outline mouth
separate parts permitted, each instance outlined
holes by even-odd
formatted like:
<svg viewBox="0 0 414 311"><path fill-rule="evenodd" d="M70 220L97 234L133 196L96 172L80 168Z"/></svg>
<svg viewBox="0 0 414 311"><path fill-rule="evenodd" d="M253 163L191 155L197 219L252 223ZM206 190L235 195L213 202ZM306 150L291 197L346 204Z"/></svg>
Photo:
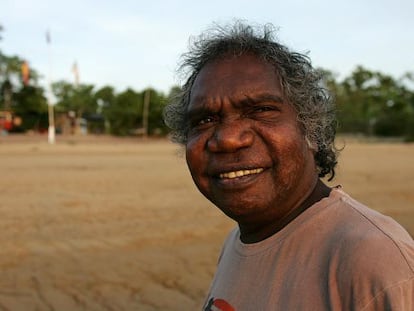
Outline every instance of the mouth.
<svg viewBox="0 0 414 311"><path fill-rule="evenodd" d="M248 169L232 171L224 173L221 173L218 175L219 179L223 180L228 179L233 179L242 177L247 176L259 174L264 171L264 168L255 168L253 169Z"/></svg>

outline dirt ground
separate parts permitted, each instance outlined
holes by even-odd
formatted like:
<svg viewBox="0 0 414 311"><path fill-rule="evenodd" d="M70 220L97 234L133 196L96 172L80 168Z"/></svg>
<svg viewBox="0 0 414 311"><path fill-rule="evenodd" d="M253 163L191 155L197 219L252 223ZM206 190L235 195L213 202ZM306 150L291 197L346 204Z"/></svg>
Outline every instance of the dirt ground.
<svg viewBox="0 0 414 311"><path fill-rule="evenodd" d="M234 225L196 191L178 147L164 140L115 139L106 137L58 138L55 145L48 145L45 137L0 137L0 310L144 310L199 310L211 280L223 239ZM414 145L391 143L367 143L349 142L342 153L337 177L331 185L341 184L347 192L368 205L395 218L413 234L414 230Z"/></svg>

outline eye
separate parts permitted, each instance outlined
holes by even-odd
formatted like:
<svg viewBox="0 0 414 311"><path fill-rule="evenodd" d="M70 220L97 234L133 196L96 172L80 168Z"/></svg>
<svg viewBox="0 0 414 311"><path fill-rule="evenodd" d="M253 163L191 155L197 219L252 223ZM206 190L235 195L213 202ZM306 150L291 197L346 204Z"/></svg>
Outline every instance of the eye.
<svg viewBox="0 0 414 311"><path fill-rule="evenodd" d="M209 123L214 122L214 118L212 116L209 116L205 117L201 119L198 120L197 125L204 125Z"/></svg>
<svg viewBox="0 0 414 311"><path fill-rule="evenodd" d="M252 119L260 121L268 121L272 120L272 121L278 118L279 118L281 112L280 108L276 105L268 104L262 103L264 104L256 105L247 110L245 116Z"/></svg>
<svg viewBox="0 0 414 311"><path fill-rule="evenodd" d="M260 112L258 113L263 112L274 111L279 110L275 107L271 106L257 106L259 107L254 107L253 111L256 112Z"/></svg>
<svg viewBox="0 0 414 311"><path fill-rule="evenodd" d="M190 127L193 129L197 130L207 128L213 124L216 120L217 118L211 115L207 115L205 116L200 116L190 121Z"/></svg>
<svg viewBox="0 0 414 311"><path fill-rule="evenodd" d="M266 115L273 116L274 114L278 114L280 111L280 110L277 106L273 105L260 105L252 107L251 107L250 111L247 112L247 114L249 114L253 116L257 115L264 116L268 116Z"/></svg>

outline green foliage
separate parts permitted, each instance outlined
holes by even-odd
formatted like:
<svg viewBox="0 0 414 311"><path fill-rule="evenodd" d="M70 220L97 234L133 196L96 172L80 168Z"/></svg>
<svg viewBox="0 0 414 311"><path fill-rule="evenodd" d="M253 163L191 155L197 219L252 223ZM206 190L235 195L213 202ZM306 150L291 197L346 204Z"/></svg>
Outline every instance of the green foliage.
<svg viewBox="0 0 414 311"><path fill-rule="evenodd" d="M45 97L43 93L43 89L38 87L32 86L25 86L18 92L14 94L14 101L13 110L16 114L20 115L27 112L40 114L43 113L47 113L47 102Z"/></svg>
<svg viewBox="0 0 414 311"><path fill-rule="evenodd" d="M111 134L110 126L111 110L115 103L115 97L116 99L114 88L110 86L105 86L95 92L93 100L97 103L98 107L97 108L97 114L102 117L103 121L100 125L99 132L104 133Z"/></svg>
<svg viewBox="0 0 414 311"><path fill-rule="evenodd" d="M165 124L162 117L163 111L168 101L164 94L158 93L154 89L149 89L150 94L149 117L149 124L148 133L151 135L165 135L168 133L168 129Z"/></svg>
<svg viewBox="0 0 414 311"><path fill-rule="evenodd" d="M334 93L338 110L339 131L346 133L385 136L410 136L410 132L412 127L414 99L414 93L404 84L402 80L396 80L392 77L378 72L370 71L359 65L352 73L341 82L337 82L333 79L328 78L333 76L328 71L326 86ZM406 74L404 79L411 79L412 75Z"/></svg>
<svg viewBox="0 0 414 311"><path fill-rule="evenodd" d="M133 134L134 130L142 126L141 122L142 118L143 99L140 93L138 93L131 89L128 89L123 92L115 96L113 102L109 102L105 110L105 115L109 122L110 126L110 133L115 135L124 136Z"/></svg>
<svg viewBox="0 0 414 311"><path fill-rule="evenodd" d="M114 104L115 100L115 92L113 87L109 86L105 86L95 92L94 96L94 100L97 104L99 109L103 109L101 110L103 111L108 107Z"/></svg>
<svg viewBox="0 0 414 311"><path fill-rule="evenodd" d="M101 99L102 113L109 124L109 132L114 135L122 136L140 134L144 132L143 128L144 124L144 103L146 92L149 92L148 121L148 135L164 135L169 131L162 120L162 112L167 102L166 97L161 93L153 89L148 89L138 92L128 89L118 94L114 94L113 89L108 86L99 90L95 95L97 100Z"/></svg>
<svg viewBox="0 0 414 311"><path fill-rule="evenodd" d="M22 81L21 68L24 60L17 56L10 56L3 54L0 50L0 110L12 110L15 116L21 119L22 123L13 129L15 131L40 130L47 128L47 106L45 98L43 94L43 89L37 86L39 75L35 69L30 68L30 85L25 86ZM0 33L2 28L0 24Z"/></svg>
<svg viewBox="0 0 414 311"><path fill-rule="evenodd" d="M407 119L405 135L404 134L405 141L410 142L414 142L414 115L412 112L409 117Z"/></svg>
<svg viewBox="0 0 414 311"><path fill-rule="evenodd" d="M94 99L93 91L94 87L93 85L86 85L82 84L76 87L72 84L65 81L59 81L52 84L52 90L57 99L56 107L58 111L74 111L77 117L81 117L88 114L95 114L98 106L97 103Z"/></svg>
<svg viewBox="0 0 414 311"><path fill-rule="evenodd" d="M43 89L33 86L24 86L20 91L15 93L12 108L13 112L22 119L22 123L16 130L20 131L35 130L39 131L48 128L47 119L47 103L43 93Z"/></svg>
<svg viewBox="0 0 414 311"><path fill-rule="evenodd" d="M21 69L24 59L17 56L8 56L4 54L0 51L0 83L5 83L3 82L7 80L11 82L15 88L19 88L23 87ZM37 72L34 68L30 68L30 84L37 84L39 78L39 74Z"/></svg>

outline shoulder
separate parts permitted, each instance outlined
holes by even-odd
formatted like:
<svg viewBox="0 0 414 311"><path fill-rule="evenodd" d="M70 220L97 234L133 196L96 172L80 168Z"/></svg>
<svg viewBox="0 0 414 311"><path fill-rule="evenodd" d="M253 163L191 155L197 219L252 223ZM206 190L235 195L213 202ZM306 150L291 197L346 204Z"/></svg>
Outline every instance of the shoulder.
<svg viewBox="0 0 414 311"><path fill-rule="evenodd" d="M337 243L329 260L334 276L338 280L337 285L341 292L348 292L350 296L357 294L359 307L377 303L383 301L390 300L386 303L394 303L403 301L407 295L412 298L414 287L414 242L408 233L394 220L365 206L341 191L336 205L338 218L336 222L336 228L330 239L330 243Z"/></svg>
<svg viewBox="0 0 414 311"><path fill-rule="evenodd" d="M375 311L396 310L400 310L405 311L414 310L414 278L410 278L402 281L384 289L378 292L370 299L368 299L362 304L360 309L364 311Z"/></svg>
<svg viewBox="0 0 414 311"><path fill-rule="evenodd" d="M369 208L357 201L341 191L339 194L339 202L336 208L337 219L335 225L336 229L333 235L334 240L342 243L338 247L342 252L347 261L355 264L369 260L377 260L377 267L379 264L378 259L387 264L400 262L404 267L414 275L414 241L403 227L391 218Z"/></svg>

